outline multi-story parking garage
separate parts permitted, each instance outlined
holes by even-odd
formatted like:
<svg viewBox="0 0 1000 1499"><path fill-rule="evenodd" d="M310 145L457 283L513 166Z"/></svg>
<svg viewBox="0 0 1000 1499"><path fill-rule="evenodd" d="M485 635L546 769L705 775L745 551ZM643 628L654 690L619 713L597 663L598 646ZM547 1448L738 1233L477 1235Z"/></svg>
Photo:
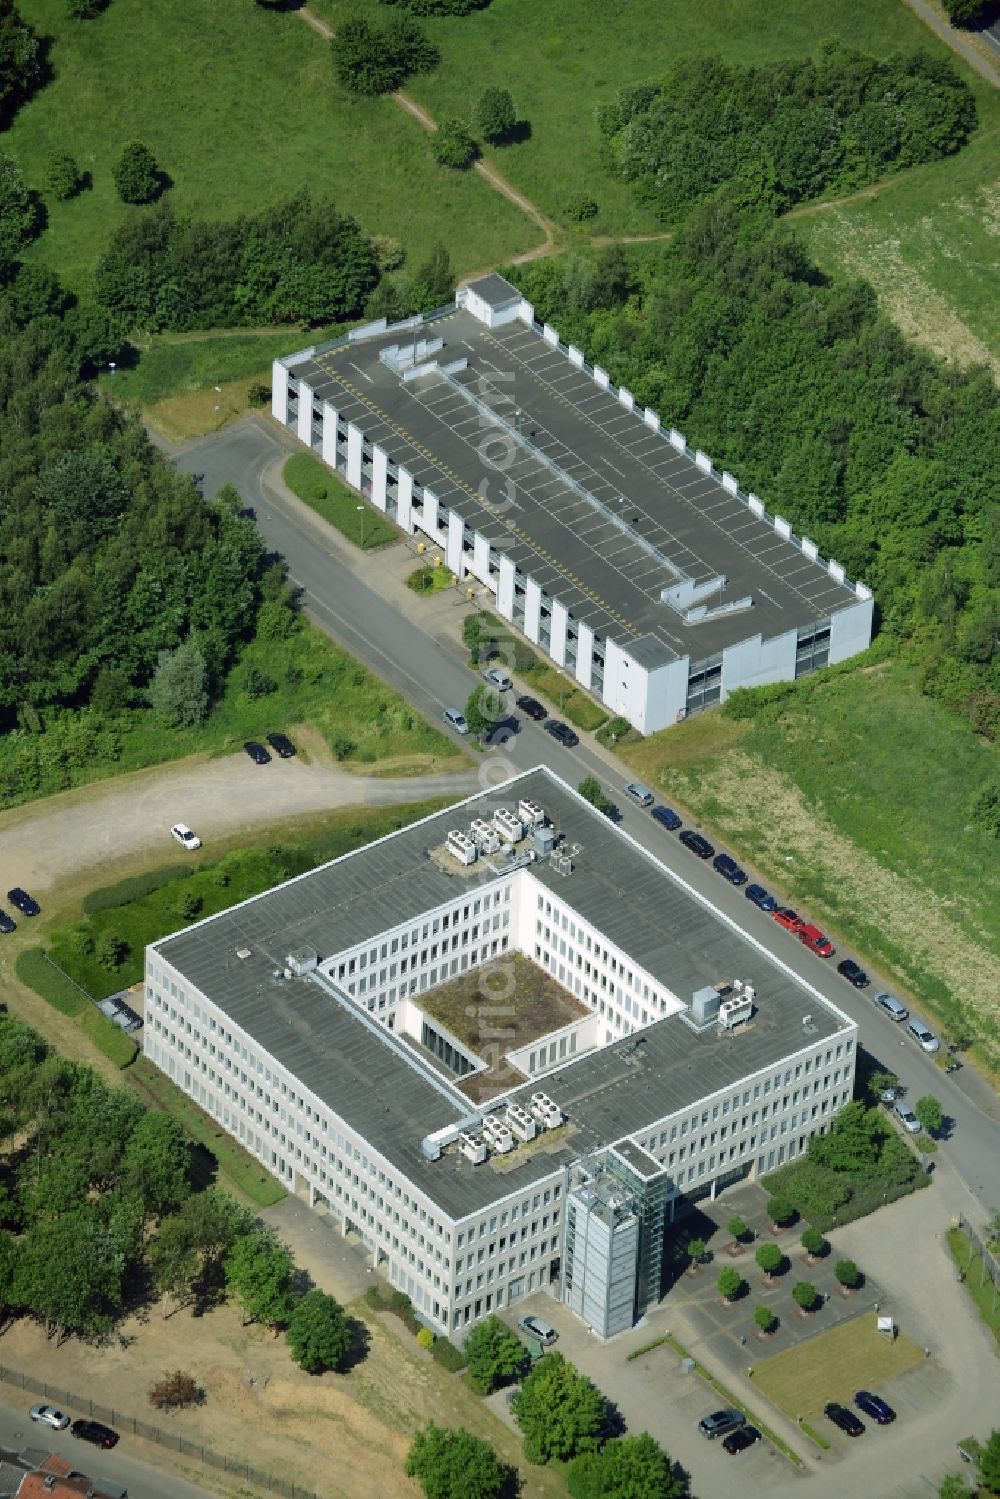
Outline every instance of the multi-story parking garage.
<svg viewBox="0 0 1000 1499"><path fill-rule="evenodd" d="M795 1158L852 1095L857 1026L546 769L534 770L151 945L147 950L145 1054L287 1186L324 1205L344 1231L352 1230L434 1330L460 1335L479 1319L546 1286L604 1336L626 1328L660 1295L664 1236L680 1202ZM442 1009L441 996L478 968L487 972L477 1004ZM540 1010L535 987L556 1007Z"/></svg>
<svg viewBox="0 0 1000 1499"><path fill-rule="evenodd" d="M496 609L582 686L645 733L720 701L737 687L791 679L864 650L872 632L872 595L788 525L670 428L558 336L504 278L492 274L458 290L455 306L387 328L384 319L334 342L274 362L272 414L407 533L420 532L441 547L456 578L475 578L494 595Z"/></svg>

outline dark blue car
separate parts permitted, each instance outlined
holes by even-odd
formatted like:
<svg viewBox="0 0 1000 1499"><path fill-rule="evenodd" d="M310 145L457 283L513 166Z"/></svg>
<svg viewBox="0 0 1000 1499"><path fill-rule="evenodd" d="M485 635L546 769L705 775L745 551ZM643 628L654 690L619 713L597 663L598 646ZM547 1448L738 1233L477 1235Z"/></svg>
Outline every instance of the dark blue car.
<svg viewBox="0 0 1000 1499"><path fill-rule="evenodd" d="M854 1397L854 1403L858 1408L871 1417L880 1425L886 1425L895 1420L895 1412L882 1398L867 1390L859 1390Z"/></svg>
<svg viewBox="0 0 1000 1499"><path fill-rule="evenodd" d="M650 815L668 830L674 831L682 827L682 819L671 809L664 806L653 806Z"/></svg>
<svg viewBox="0 0 1000 1499"><path fill-rule="evenodd" d="M747 884L744 893L747 899L764 912L773 912L777 907L777 902L764 887L755 883Z"/></svg>
<svg viewBox="0 0 1000 1499"><path fill-rule="evenodd" d="M747 874L730 855L724 854L718 854L713 861L713 868L731 883L738 886L747 882Z"/></svg>

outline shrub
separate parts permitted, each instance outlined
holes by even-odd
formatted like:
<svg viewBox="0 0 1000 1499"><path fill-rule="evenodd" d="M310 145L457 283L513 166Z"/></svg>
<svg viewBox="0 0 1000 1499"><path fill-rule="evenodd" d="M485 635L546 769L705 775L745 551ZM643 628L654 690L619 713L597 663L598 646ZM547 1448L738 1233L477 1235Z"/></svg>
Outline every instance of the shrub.
<svg viewBox="0 0 1000 1499"><path fill-rule="evenodd" d="M113 170L113 176L120 201L134 205L150 203L162 192L163 180L155 158L150 150L142 142L134 141L126 145Z"/></svg>
<svg viewBox="0 0 1000 1499"><path fill-rule="evenodd" d="M463 169L469 167L478 154L478 147L467 128L462 121L453 118L442 120L430 137L430 150L435 161L440 165L455 169Z"/></svg>
<svg viewBox="0 0 1000 1499"><path fill-rule="evenodd" d="M566 203L564 210L567 216L572 222L580 224L594 219L598 212L598 203L587 193L574 194Z"/></svg>
<svg viewBox="0 0 1000 1499"><path fill-rule="evenodd" d="M112 885L102 887L85 895L82 902L82 909L86 915L93 915L103 911L128 905L177 880L190 878L190 868L186 865L174 865L164 867L126 878Z"/></svg>
<svg viewBox="0 0 1000 1499"><path fill-rule="evenodd" d="M122 935L111 930L105 930L95 943L95 957L100 966L110 973L120 968L131 951L129 943Z"/></svg>
<svg viewBox="0 0 1000 1499"><path fill-rule="evenodd" d="M150 1387L148 1394L149 1402L158 1409L163 1410L181 1409L187 1406L203 1403L205 1396L204 1391L190 1374L178 1370L164 1376L164 1378Z"/></svg>
<svg viewBox="0 0 1000 1499"><path fill-rule="evenodd" d="M251 664L247 668L244 676L243 691L247 699L254 701L271 694L277 690L277 684L275 680L255 665Z"/></svg>
<svg viewBox="0 0 1000 1499"><path fill-rule="evenodd" d="M173 914L186 921L194 918L202 909L202 898L192 889L188 887L180 890L173 901L171 908Z"/></svg>
<svg viewBox="0 0 1000 1499"><path fill-rule="evenodd" d="M431 1329L423 1325L417 1334L417 1342L420 1347L426 1350L432 1349L436 1340L435 1335Z"/></svg>
<svg viewBox="0 0 1000 1499"><path fill-rule="evenodd" d="M466 1367L467 1359L463 1351L450 1342L447 1338L439 1337L435 1341L432 1348L432 1356L442 1367L451 1372L458 1372Z"/></svg>
<svg viewBox="0 0 1000 1499"><path fill-rule="evenodd" d="M47 158L45 172L45 184L48 190L57 200L64 201L76 195L82 185L83 177L75 160L68 152L55 151Z"/></svg>
<svg viewBox="0 0 1000 1499"><path fill-rule="evenodd" d="M486 140L495 143L510 135L515 126L517 117L512 95L508 89L499 87L493 87L485 89L477 101L474 112L475 124Z"/></svg>
<svg viewBox="0 0 1000 1499"><path fill-rule="evenodd" d="M269 405L271 398L271 389L267 384L260 382L254 382L248 388L247 396L248 404L255 409L260 409Z"/></svg>

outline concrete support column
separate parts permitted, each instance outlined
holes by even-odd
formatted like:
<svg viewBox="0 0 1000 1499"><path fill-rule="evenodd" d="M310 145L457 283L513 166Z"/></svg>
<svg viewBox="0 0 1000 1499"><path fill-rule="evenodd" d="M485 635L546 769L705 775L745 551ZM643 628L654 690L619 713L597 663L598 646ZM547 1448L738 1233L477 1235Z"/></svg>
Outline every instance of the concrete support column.
<svg viewBox="0 0 1000 1499"><path fill-rule="evenodd" d="M577 627L578 633L576 676L582 686L589 690L592 684L594 635L592 627L580 622Z"/></svg>
<svg viewBox="0 0 1000 1499"><path fill-rule="evenodd" d="M272 401L271 408L273 417L283 425L287 425L288 417L288 371L282 361L275 359L272 366Z"/></svg>
<svg viewBox="0 0 1000 1499"><path fill-rule="evenodd" d="M461 582L464 575L464 555L463 550L464 522L462 517L454 508L449 514L446 544L446 564Z"/></svg>
<svg viewBox="0 0 1000 1499"><path fill-rule="evenodd" d="M566 636L568 620L568 612L565 606L557 600L553 599L551 607L551 618L550 622L551 636L550 653L555 661L561 666L565 665L566 659Z"/></svg>
<svg viewBox="0 0 1000 1499"><path fill-rule="evenodd" d="M540 627L540 614L541 592L540 585L529 577L526 581L525 606L525 619L524 632L531 641L538 643Z"/></svg>
<svg viewBox="0 0 1000 1499"><path fill-rule="evenodd" d="M373 444L372 475L372 490L371 499L375 506L384 512L387 507L387 454L379 447Z"/></svg>
<svg viewBox="0 0 1000 1499"><path fill-rule="evenodd" d="M311 448L313 394L312 390L304 380L300 380L299 387L297 430L297 435L300 441Z"/></svg>
<svg viewBox="0 0 1000 1499"><path fill-rule="evenodd" d="M360 429L353 424L348 424L347 469L347 478L349 483L359 491L362 487L362 453L363 435Z"/></svg>
<svg viewBox="0 0 1000 1499"><path fill-rule="evenodd" d="M505 618L509 620L513 618L514 607L515 565L513 559L507 555L501 554L499 560L499 568L496 598L497 611Z"/></svg>
<svg viewBox="0 0 1000 1499"><path fill-rule="evenodd" d="M476 531L473 540L473 554L471 570L480 581L489 586L492 580L489 571L489 564L490 544L488 538Z"/></svg>
<svg viewBox="0 0 1000 1499"><path fill-rule="evenodd" d="M338 418L337 410L325 402L323 408L322 435L322 456L324 464L336 471L336 437Z"/></svg>
<svg viewBox="0 0 1000 1499"><path fill-rule="evenodd" d="M438 518L439 510L438 498L425 484L423 496L424 528L428 535L437 540L436 534L439 528Z"/></svg>
<svg viewBox="0 0 1000 1499"><path fill-rule="evenodd" d="M397 473L397 513L396 520L401 529L409 534L413 534L414 530L412 515L412 490L413 484L412 477L406 469L400 466Z"/></svg>

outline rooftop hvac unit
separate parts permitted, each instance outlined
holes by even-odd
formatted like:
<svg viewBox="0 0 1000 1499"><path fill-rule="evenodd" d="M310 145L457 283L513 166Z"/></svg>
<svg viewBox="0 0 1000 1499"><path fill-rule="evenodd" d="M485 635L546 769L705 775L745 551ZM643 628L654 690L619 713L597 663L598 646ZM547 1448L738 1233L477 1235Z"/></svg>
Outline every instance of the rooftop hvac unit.
<svg viewBox="0 0 1000 1499"><path fill-rule="evenodd" d="M549 1096L539 1091L532 1095L530 1106L530 1113L545 1129L553 1129L564 1120L562 1112Z"/></svg>
<svg viewBox="0 0 1000 1499"><path fill-rule="evenodd" d="M492 1148L499 1154L507 1153L514 1148L514 1140L510 1129L504 1119L496 1115L488 1115L483 1122L483 1130L487 1140Z"/></svg>
<svg viewBox="0 0 1000 1499"><path fill-rule="evenodd" d="M500 846L500 839L495 829L481 817L472 821L469 831L479 850L484 853L489 854L496 852Z"/></svg>
<svg viewBox="0 0 1000 1499"><path fill-rule="evenodd" d="M755 990L753 986L748 983L744 983L743 995L744 999L752 1005L755 995Z"/></svg>
<svg viewBox="0 0 1000 1499"><path fill-rule="evenodd" d="M462 1132L458 1137L459 1150L474 1165L481 1164L486 1161L488 1153L485 1141L466 1132Z"/></svg>
<svg viewBox="0 0 1000 1499"><path fill-rule="evenodd" d="M473 840L461 831L455 830L448 833L446 843L446 850L463 865L469 865L477 860L477 849Z"/></svg>
<svg viewBox="0 0 1000 1499"><path fill-rule="evenodd" d="M722 1001L719 1012L719 1022L721 1027L728 1030L732 1029L738 1024L751 1018L753 1006L744 993L737 997L735 996Z"/></svg>
<svg viewBox="0 0 1000 1499"><path fill-rule="evenodd" d="M498 833L512 843L518 843L523 836L524 832L523 825L519 818L505 808L499 808L494 815L493 822Z"/></svg>
<svg viewBox="0 0 1000 1499"><path fill-rule="evenodd" d="M316 969L319 960L317 950L307 947L300 947L288 952L285 961L285 968L294 976L302 976Z"/></svg>
<svg viewBox="0 0 1000 1499"><path fill-rule="evenodd" d="M544 810L536 803L527 799L521 799L518 804L518 815L525 827L541 828L545 826L546 818Z"/></svg>
<svg viewBox="0 0 1000 1499"><path fill-rule="evenodd" d="M529 1141L535 1138L537 1131L536 1122L526 1110L516 1103L507 1104L506 1115L506 1122L513 1134L522 1141Z"/></svg>
<svg viewBox="0 0 1000 1499"><path fill-rule="evenodd" d="M691 1017L696 1025L708 1024L718 1016L720 1005L720 996L715 986L707 985L692 994Z"/></svg>
<svg viewBox="0 0 1000 1499"><path fill-rule="evenodd" d="M550 866L553 871L563 876L567 876L572 873L573 866L571 856L566 853L553 851L550 858Z"/></svg>
<svg viewBox="0 0 1000 1499"><path fill-rule="evenodd" d="M555 846L555 831L551 828L536 825L532 830L532 850L540 858L552 856Z"/></svg>

